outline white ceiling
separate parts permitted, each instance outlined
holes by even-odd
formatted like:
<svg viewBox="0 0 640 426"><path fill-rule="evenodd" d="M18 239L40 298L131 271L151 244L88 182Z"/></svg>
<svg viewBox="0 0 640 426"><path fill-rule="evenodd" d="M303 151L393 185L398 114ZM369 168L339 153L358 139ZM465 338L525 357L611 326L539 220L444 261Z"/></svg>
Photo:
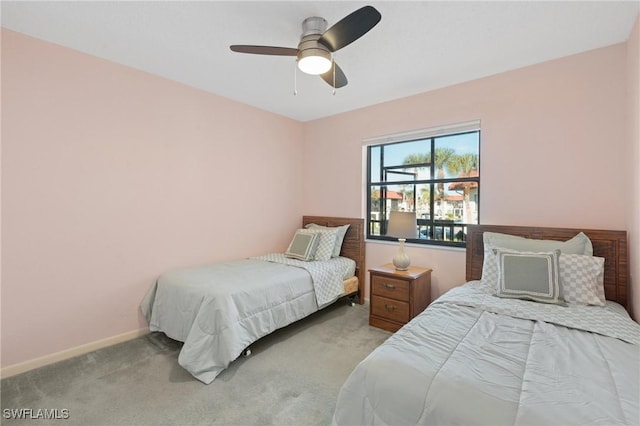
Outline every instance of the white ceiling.
<svg viewBox="0 0 640 426"><path fill-rule="evenodd" d="M315 119L431 90L544 61L626 41L638 15L640 2L636 1L571 1L567 2L511 1L393 1L351 2L299 1L291 2L151 1L65 2L1 1L2 27L56 43L302 121ZM353 11L367 4L374 6L382 15L382 21L363 37L335 54L336 60L349 79L349 84L336 92L318 77L297 72L297 93L294 97L295 58L240 54L229 51L230 44L253 44L296 47L301 33L301 22L308 16L324 16L330 26Z"/></svg>

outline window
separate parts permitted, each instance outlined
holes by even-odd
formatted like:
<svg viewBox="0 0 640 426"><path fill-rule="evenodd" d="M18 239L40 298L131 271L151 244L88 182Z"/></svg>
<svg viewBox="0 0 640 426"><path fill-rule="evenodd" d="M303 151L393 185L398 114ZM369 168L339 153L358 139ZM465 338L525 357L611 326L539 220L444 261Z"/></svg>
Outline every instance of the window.
<svg viewBox="0 0 640 426"><path fill-rule="evenodd" d="M480 147L480 136L479 121L364 141L367 145L367 239L393 240L398 239L386 234L390 211L412 211L416 213L417 221L416 238L407 241L416 243L465 247L468 224L478 224L480 177L479 157Z"/></svg>

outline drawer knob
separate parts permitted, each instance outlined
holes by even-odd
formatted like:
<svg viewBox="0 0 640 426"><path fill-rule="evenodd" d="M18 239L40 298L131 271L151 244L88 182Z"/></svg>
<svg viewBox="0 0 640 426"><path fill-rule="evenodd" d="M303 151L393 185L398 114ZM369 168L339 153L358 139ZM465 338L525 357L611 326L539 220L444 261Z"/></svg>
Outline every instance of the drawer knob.
<svg viewBox="0 0 640 426"><path fill-rule="evenodd" d="M393 290L395 289L395 285L385 282L384 284L383 282L383 286L388 289Z"/></svg>
<svg viewBox="0 0 640 426"><path fill-rule="evenodd" d="M393 312L391 311L393 311L397 308L395 307L397 306L386 304L386 302L384 306L385 310Z"/></svg>

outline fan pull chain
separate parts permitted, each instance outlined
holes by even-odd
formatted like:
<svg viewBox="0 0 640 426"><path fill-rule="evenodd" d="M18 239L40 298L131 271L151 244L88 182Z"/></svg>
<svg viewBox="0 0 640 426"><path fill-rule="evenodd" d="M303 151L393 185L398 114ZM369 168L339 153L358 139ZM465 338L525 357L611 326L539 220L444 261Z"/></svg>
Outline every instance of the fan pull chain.
<svg viewBox="0 0 640 426"><path fill-rule="evenodd" d="M294 62L294 88L293 95L296 96L297 96L297 64L298 63Z"/></svg>

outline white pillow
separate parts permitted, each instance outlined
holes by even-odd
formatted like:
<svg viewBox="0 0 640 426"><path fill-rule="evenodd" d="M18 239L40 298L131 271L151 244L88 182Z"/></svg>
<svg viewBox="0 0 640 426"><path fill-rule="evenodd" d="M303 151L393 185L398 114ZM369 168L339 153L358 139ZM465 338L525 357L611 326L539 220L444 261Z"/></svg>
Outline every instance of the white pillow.
<svg viewBox="0 0 640 426"><path fill-rule="evenodd" d="M562 286L565 301L569 303L588 305L604 306L606 302L604 288L604 258L598 257L574 254L562 254L559 259L560 273L560 281Z"/></svg>
<svg viewBox="0 0 640 426"><path fill-rule="evenodd" d="M308 229L309 232L314 232L319 235L319 242L316 251L314 255L314 260L326 261L331 259L336 242L338 230L334 228L327 228L323 229Z"/></svg>
<svg viewBox="0 0 640 426"><path fill-rule="evenodd" d="M558 249L562 253L587 255L591 256L593 253L593 249L591 241L585 234L581 232L572 238L566 241L547 240L531 239L513 235L490 232L483 232L484 252L484 256L481 280L484 283L491 286L495 286L498 278L496 258L493 249L500 248L504 249L528 252L547 252Z"/></svg>
<svg viewBox="0 0 640 426"><path fill-rule="evenodd" d="M340 254L342 245L347 231L350 225L348 224L340 226L334 227L328 227L320 225L314 223L310 223L305 227L312 230L335 229L337 230L336 239L332 254L332 257L338 257Z"/></svg>

